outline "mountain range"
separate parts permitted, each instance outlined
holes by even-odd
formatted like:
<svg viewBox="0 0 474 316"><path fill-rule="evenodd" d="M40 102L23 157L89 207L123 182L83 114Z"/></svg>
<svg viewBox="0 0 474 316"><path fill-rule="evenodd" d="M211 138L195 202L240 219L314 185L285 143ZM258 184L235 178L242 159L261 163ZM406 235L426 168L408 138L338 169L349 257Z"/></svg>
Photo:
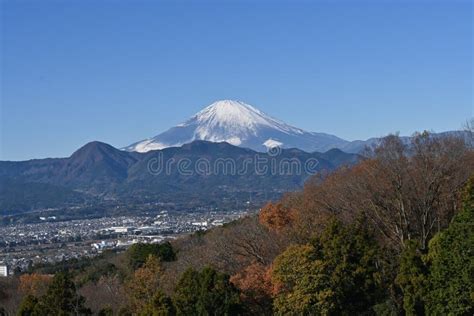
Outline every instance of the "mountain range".
<svg viewBox="0 0 474 316"><path fill-rule="evenodd" d="M365 147L380 144L381 138L350 142L329 134L310 132L289 125L266 114L252 106L239 101L224 100L215 102L181 124L152 138L137 142L120 150L110 145L99 142L88 143L66 158L35 159L26 161L0 161L0 212L6 214L50 207L59 207L104 201L143 203L194 201L198 204L207 205L211 202L233 199L251 194L277 197L284 192L300 188L306 179L314 173L324 170L331 171L341 166L354 164L361 158L359 154ZM409 142L410 137L402 137L402 141ZM436 134L440 137L454 132Z"/></svg>
<svg viewBox="0 0 474 316"><path fill-rule="evenodd" d="M324 152L335 148L350 153L359 153L367 147L371 147L380 143L381 138L372 138L365 140L348 141L333 135L319 132L310 132L290 125L268 115L253 106L240 101L228 100L220 100L211 104L184 122L154 137L139 141L123 148L128 151L145 152L153 150L179 146L197 140L204 140L214 142L227 142L233 145L252 149L256 151L263 152L273 147L278 146L282 148L297 148L309 152ZM401 137L407 143L411 137ZM442 135L453 132L446 132L439 135Z"/></svg>
<svg viewBox="0 0 474 316"><path fill-rule="evenodd" d="M335 149L322 153L316 152L310 153L297 149L286 149L265 153L235 146L225 142L195 141L185 145L140 153L123 151L101 142L90 142L66 158L40 159L16 162L10 161L0 161L0 212L25 211L37 208L62 206L92 199L104 200L167 201L198 199L204 204L210 201L251 192L280 194L285 191L294 190L301 187L306 179L315 172L323 170L334 170L342 165L355 163L361 157ZM306 166L306 162L312 162L311 169ZM58 193L56 198L54 192Z"/></svg>

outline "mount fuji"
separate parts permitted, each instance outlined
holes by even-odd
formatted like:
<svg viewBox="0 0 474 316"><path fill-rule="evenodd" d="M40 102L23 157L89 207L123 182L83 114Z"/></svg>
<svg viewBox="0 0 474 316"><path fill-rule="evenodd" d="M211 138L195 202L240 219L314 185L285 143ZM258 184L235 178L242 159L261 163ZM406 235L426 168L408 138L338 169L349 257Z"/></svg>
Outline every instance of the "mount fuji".
<svg viewBox="0 0 474 316"><path fill-rule="evenodd" d="M204 140L214 142L227 142L236 146L249 148L258 151L264 151L271 147L296 148L309 152L318 151L322 152L330 149L343 147L350 142L329 134L310 132L289 125L266 114L254 107L243 102L231 100L221 100L209 105L186 121L154 137L140 141L123 148L128 151L144 152L171 147L176 147L197 140Z"/></svg>

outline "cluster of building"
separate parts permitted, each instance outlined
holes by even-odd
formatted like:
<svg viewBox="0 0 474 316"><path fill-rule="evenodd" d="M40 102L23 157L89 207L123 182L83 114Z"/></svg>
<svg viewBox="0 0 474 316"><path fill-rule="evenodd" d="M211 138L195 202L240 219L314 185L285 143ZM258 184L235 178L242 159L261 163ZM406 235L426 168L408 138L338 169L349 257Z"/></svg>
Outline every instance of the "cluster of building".
<svg viewBox="0 0 474 316"><path fill-rule="evenodd" d="M108 249L124 249L135 243L159 243L177 236L211 228L239 218L250 213L250 210L229 211L217 210L189 212L183 213L167 211L163 210L146 216L130 216L108 217L93 219L75 220L59 222L54 218L41 218L40 223L5 226L0 226L0 276L19 271L24 271L33 265L53 263L76 258L91 257Z"/></svg>

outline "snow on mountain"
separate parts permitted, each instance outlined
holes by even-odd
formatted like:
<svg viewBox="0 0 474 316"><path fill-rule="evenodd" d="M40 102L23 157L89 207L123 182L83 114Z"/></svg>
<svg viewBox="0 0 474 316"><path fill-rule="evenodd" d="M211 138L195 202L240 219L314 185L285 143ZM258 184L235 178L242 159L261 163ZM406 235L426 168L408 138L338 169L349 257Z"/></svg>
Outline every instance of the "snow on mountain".
<svg viewBox="0 0 474 316"><path fill-rule="evenodd" d="M270 138L262 144L268 149L278 147L282 147L283 145L284 144L276 140L274 140Z"/></svg>
<svg viewBox="0 0 474 316"><path fill-rule="evenodd" d="M243 102L230 100L222 100L213 103L205 108L183 123L164 132L154 137L140 141L123 149L130 151L145 152L170 147L180 146L195 140L205 140L213 142L227 142L233 145L250 148L259 151L264 151L269 147L297 148L307 151L325 151L335 147L343 146L348 142L335 136L323 133L312 133L289 125L266 114L254 107Z"/></svg>

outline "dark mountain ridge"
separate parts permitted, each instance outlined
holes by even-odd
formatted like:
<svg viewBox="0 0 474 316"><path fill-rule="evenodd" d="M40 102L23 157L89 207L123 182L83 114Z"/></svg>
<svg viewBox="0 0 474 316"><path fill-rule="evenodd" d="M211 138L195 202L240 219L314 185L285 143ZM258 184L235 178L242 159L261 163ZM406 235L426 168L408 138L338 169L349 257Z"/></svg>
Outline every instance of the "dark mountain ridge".
<svg viewBox="0 0 474 316"><path fill-rule="evenodd" d="M297 149L279 149L274 152L262 153L223 142L196 141L179 147L172 147L143 153L129 152L117 149L105 143L95 141L87 144L76 151L68 158L51 158L16 162L8 161L0 161L0 201L0 210L4 210L7 204L9 209L15 209L9 199L20 200L33 186L38 193L43 189L48 191L48 195L53 197L55 188L63 198L57 200L59 205L72 201L77 201L87 195L94 198L106 196L119 200L132 198L140 199L145 197L149 200L183 200L197 195L204 200L209 197L218 199L220 194L232 194L240 192L283 191L294 190L301 187L306 179L314 173L323 170L333 170L342 165L354 163L361 157L355 154L348 154L338 150L333 150L323 153L310 153ZM28 194L28 199L32 208L38 204L34 197L41 194ZM307 162L313 162L310 167L306 166ZM38 182L44 186L31 185ZM27 207L22 202L22 208ZM15 183L8 188L4 187Z"/></svg>

